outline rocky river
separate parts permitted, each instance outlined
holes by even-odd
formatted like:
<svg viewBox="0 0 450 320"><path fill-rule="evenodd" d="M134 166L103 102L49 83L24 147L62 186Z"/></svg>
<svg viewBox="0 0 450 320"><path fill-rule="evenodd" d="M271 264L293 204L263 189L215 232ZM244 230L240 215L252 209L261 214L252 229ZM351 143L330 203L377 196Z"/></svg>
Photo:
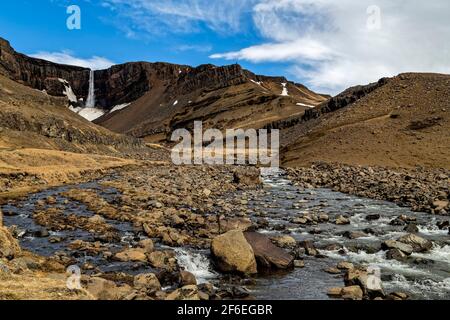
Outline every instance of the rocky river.
<svg viewBox="0 0 450 320"><path fill-rule="evenodd" d="M133 276L146 273L156 273L163 291L170 292L178 287L174 274L181 268L194 276L197 284L211 291L211 284L217 289L215 296L210 293L211 298L302 299L330 299L329 289L343 287L345 270L347 265L362 266L377 271L385 292L402 292L412 299L450 299L450 238L448 232L448 218L412 211L389 202L364 198L320 188L311 189L296 186L282 173L262 175L263 185L259 188L234 188L223 187L224 191L203 208L199 208L195 200L180 200L174 207L187 213L178 217L183 220L172 222L176 219L166 211L158 221L167 229L149 230L134 215L133 199L126 201L121 176L112 176L93 182L50 189L4 204L1 208L4 214L4 222L20 240L22 248L42 256L49 257L63 266L78 265L87 276L102 276L118 283L132 283ZM278 246L283 248L295 257L295 268L251 277L229 276L218 271L210 253L208 237L215 232L207 227L228 212L232 212L233 219L246 219L251 222L251 229L267 236ZM412 233L425 240L431 247L406 254L385 247L387 241L396 240ZM170 206L164 197L161 201L145 199L145 210L151 205L152 213ZM202 187L198 190L204 195L210 196L211 191ZM127 175L127 182L133 180ZM144 212L137 215L143 218Z"/></svg>

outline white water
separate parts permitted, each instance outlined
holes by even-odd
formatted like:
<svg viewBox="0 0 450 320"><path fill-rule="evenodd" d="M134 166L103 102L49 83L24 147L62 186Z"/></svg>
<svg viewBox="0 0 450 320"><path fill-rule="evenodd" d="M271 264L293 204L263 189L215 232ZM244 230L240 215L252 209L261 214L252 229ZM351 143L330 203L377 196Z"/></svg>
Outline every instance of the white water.
<svg viewBox="0 0 450 320"><path fill-rule="evenodd" d="M195 252L191 252L186 249L182 248L178 248L174 250L176 254L177 260L179 265L189 272L193 274L196 278L199 284L208 282L212 279L217 278L217 274L212 271L212 267L209 260L207 256L200 253Z"/></svg>
<svg viewBox="0 0 450 320"><path fill-rule="evenodd" d="M94 75L94 71L92 70L90 71L89 86L89 90L87 99L86 103L86 107L90 108L94 108L95 106L95 96Z"/></svg>

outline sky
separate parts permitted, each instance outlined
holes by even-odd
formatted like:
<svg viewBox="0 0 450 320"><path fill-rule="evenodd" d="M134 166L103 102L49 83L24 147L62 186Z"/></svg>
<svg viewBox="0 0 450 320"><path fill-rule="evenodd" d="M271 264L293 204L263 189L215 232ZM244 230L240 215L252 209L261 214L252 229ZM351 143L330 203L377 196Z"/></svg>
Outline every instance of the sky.
<svg viewBox="0 0 450 320"><path fill-rule="evenodd" d="M419 0L98 0L16 0L12 1L0 1L0 37L6 38L18 52L57 62L84 66L94 69L104 69L114 64L132 61L167 62L195 66L208 63L219 65L238 63L257 74L285 76L290 80L302 83L317 92L335 94L351 86L373 82L383 77L396 75L403 72L429 72L450 73L450 0L423 1ZM80 11L68 10L74 6Z"/></svg>

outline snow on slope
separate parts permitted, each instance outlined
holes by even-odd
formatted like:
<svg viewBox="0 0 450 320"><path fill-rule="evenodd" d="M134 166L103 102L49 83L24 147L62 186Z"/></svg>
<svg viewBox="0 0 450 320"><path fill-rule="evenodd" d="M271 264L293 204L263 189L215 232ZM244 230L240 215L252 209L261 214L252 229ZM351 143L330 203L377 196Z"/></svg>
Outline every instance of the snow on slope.
<svg viewBox="0 0 450 320"><path fill-rule="evenodd" d="M109 113L112 113L123 109L128 107L128 106L132 104L130 103L124 103L126 104L115 105L117 106L113 107Z"/></svg>
<svg viewBox="0 0 450 320"><path fill-rule="evenodd" d="M77 102L77 98L72 89L68 81L64 79L59 78L58 80L64 85L65 89L65 91L63 91L63 94L65 94L71 103L72 102Z"/></svg>
<svg viewBox="0 0 450 320"><path fill-rule="evenodd" d="M310 108L315 108L315 106L305 104L301 103L297 103L296 105L298 106L302 106Z"/></svg>
<svg viewBox="0 0 450 320"><path fill-rule="evenodd" d="M283 90L282 91L281 96L289 96L287 85L287 83L282 83Z"/></svg>
<svg viewBox="0 0 450 320"><path fill-rule="evenodd" d="M105 113L105 111L101 109L97 108L80 108L82 109L78 112L77 113L84 118L90 121L93 121L98 118L104 115Z"/></svg>

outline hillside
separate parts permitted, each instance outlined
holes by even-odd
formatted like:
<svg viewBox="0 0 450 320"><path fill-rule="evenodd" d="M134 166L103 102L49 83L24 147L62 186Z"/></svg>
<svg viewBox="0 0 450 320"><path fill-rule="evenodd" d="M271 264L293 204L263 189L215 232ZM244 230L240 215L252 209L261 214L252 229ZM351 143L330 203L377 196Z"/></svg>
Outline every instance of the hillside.
<svg viewBox="0 0 450 320"><path fill-rule="evenodd" d="M352 88L323 104L315 110L309 112L293 126L285 128L282 140L284 156L283 163L287 166L306 166L316 161L337 162L358 165L375 165L395 167L413 167L418 166L444 168L450 168L450 93L450 76L438 74L422 74L408 73L389 79L383 79L378 83L363 87Z"/></svg>

